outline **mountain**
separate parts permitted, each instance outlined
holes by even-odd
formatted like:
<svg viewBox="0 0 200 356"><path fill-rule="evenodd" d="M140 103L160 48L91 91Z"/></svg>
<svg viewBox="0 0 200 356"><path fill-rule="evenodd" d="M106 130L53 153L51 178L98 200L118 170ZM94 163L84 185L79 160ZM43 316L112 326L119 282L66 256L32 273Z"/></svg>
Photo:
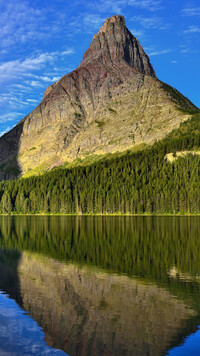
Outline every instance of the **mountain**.
<svg viewBox="0 0 200 356"><path fill-rule="evenodd" d="M77 69L66 75L46 89L42 102L28 115L23 119L9 132L0 138L0 179L13 178L20 175L40 172L75 160L109 153L122 152L128 149L141 147L141 144L150 144L164 137L182 122L190 117L190 113L198 109L186 98L177 91L158 80L148 57L137 40L126 27L124 17L117 15L107 19L99 31L93 38L91 45L84 55L81 63Z"/></svg>

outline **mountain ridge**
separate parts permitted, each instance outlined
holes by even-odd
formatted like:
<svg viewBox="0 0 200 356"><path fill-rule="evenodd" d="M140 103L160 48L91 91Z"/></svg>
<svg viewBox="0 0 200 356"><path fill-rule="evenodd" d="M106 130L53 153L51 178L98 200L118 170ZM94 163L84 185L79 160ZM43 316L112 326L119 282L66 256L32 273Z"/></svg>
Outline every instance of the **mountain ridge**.
<svg viewBox="0 0 200 356"><path fill-rule="evenodd" d="M78 68L66 75L46 89L42 102L28 115L23 119L9 132L0 138L0 179L13 178L24 174L41 165L47 170L57 166L62 165L66 162L72 162L79 157L84 158L94 154L99 155L124 151L144 143L150 144L163 137L190 117L190 111L198 110L189 100L176 91L176 101L173 97L174 93L167 92L165 85L157 79L148 57L137 40L126 27L124 18L118 15L109 18L94 37L89 49L85 52L83 59ZM185 113L179 110L184 106Z"/></svg>

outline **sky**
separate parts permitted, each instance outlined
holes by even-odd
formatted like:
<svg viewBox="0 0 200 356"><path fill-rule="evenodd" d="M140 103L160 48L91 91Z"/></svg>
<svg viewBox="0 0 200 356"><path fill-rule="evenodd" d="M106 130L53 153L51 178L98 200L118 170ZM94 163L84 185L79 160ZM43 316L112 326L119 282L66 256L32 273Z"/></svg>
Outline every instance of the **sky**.
<svg viewBox="0 0 200 356"><path fill-rule="evenodd" d="M70 356L64 352L60 350L49 347L44 340L45 335L40 326L25 312L18 306L16 302L8 297L8 295L0 291L0 355L6 356L23 355L35 356L39 355L48 356Z"/></svg>
<svg viewBox="0 0 200 356"><path fill-rule="evenodd" d="M64 75L75 69L80 63L84 53L91 43L93 35L98 32L107 17L119 14L124 16L128 28L140 42L150 59L158 78L174 87L193 102L196 106L200 107L200 0L87 0L41 0L0 0L0 136L7 132L36 107L42 99L45 89Z"/></svg>

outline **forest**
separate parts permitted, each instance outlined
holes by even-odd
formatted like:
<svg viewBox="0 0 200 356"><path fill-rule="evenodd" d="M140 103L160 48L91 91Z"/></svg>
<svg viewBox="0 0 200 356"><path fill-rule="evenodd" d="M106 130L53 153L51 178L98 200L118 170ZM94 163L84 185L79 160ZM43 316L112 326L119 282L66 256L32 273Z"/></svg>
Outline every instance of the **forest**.
<svg viewBox="0 0 200 356"><path fill-rule="evenodd" d="M102 159L90 165L71 168L57 168L40 176L35 176L0 182L0 213L8 214L111 214L200 214L200 186L199 182L200 168L200 155L190 153L183 157L176 156L177 151L200 151L200 114L195 114L192 118L182 123L179 128L171 132L167 137L140 151L134 152L128 151L123 156L106 159ZM175 159L171 162L166 159L166 154L172 152Z"/></svg>

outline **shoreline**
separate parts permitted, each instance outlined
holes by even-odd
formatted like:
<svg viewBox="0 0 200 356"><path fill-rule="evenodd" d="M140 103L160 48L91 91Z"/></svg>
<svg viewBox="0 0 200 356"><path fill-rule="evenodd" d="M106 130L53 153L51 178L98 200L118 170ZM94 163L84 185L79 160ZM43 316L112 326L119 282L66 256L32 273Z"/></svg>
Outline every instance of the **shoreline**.
<svg viewBox="0 0 200 356"><path fill-rule="evenodd" d="M92 213L84 214L77 214L73 213L69 214L59 213L32 213L28 214L22 213L14 213L6 214L0 213L0 216L69 216L80 217L84 216L93 217L132 217L147 217L151 216L158 217L168 217L166 216L173 217L180 217L199 216L200 218L200 213L178 213L174 214L170 213L153 213L133 214L119 214L115 213L96 214Z"/></svg>

